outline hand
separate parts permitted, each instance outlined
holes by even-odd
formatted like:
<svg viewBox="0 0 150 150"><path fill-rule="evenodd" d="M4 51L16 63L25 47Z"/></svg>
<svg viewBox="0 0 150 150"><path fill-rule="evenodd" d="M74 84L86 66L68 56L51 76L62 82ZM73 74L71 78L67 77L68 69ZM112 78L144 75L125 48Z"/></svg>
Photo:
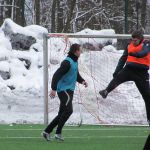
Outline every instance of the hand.
<svg viewBox="0 0 150 150"><path fill-rule="evenodd" d="M86 89L88 87L88 83L85 81L82 82L82 83L85 87Z"/></svg>
<svg viewBox="0 0 150 150"><path fill-rule="evenodd" d="M52 97L52 99L55 98L56 94L56 91L52 90L51 91L49 95L51 99Z"/></svg>
<svg viewBox="0 0 150 150"><path fill-rule="evenodd" d="M129 55L130 56L134 56L137 55L133 52L130 52Z"/></svg>

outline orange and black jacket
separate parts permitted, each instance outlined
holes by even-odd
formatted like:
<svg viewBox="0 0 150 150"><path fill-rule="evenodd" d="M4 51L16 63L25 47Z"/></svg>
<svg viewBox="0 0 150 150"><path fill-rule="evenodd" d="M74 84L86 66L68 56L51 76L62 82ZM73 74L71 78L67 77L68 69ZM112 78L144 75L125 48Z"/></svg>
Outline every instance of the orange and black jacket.
<svg viewBox="0 0 150 150"><path fill-rule="evenodd" d="M132 49L133 46L131 42L128 44L127 45L123 54L119 60L118 64L114 73L113 76L115 76L123 69L125 65L130 66L136 68L148 70L150 66L150 42L145 40L143 40L137 47L137 49L135 46L135 49Z"/></svg>

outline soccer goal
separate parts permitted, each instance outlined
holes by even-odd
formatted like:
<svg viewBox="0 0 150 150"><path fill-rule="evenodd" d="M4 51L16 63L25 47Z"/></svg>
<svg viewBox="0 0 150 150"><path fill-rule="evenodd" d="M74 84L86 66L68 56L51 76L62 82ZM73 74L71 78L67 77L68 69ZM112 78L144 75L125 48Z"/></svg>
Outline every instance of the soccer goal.
<svg viewBox="0 0 150 150"><path fill-rule="evenodd" d="M74 112L67 123L71 125L91 124L96 125L96 124L109 125L147 125L146 116L145 105L143 100L134 83L135 82L127 82L123 84L118 87L109 95L107 99L103 99L98 92L106 87L113 77L113 73L120 57L122 56L123 50L117 50L116 46L119 39L131 39L131 35L123 34L108 34L98 35L82 34L84 35L76 34L68 34L50 33L43 36L43 52L44 74L44 123L47 124L57 113L59 106L59 101L57 96L55 99L50 99L48 95L51 87L50 86L52 77L57 68L59 67L61 62L67 55L70 45L74 43L79 43L82 47L82 54L79 60L79 69L80 73L88 83L90 87L85 88L81 85L77 84L76 88L73 102ZM150 35L145 35L145 39L149 39Z"/></svg>

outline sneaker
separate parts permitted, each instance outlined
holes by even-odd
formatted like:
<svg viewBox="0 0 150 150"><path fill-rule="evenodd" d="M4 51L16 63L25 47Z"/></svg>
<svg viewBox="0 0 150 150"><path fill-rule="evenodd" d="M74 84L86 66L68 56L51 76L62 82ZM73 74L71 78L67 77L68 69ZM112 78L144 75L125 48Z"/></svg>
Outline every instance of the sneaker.
<svg viewBox="0 0 150 150"><path fill-rule="evenodd" d="M103 90L99 92L99 93L104 99L107 98L108 93L107 90Z"/></svg>
<svg viewBox="0 0 150 150"><path fill-rule="evenodd" d="M64 141L64 139L61 134L55 134L55 139L59 141Z"/></svg>
<svg viewBox="0 0 150 150"><path fill-rule="evenodd" d="M150 126L150 121L148 119L147 121L149 126Z"/></svg>
<svg viewBox="0 0 150 150"><path fill-rule="evenodd" d="M41 134L46 141L50 141L51 140L50 135L50 134L45 132L44 130Z"/></svg>

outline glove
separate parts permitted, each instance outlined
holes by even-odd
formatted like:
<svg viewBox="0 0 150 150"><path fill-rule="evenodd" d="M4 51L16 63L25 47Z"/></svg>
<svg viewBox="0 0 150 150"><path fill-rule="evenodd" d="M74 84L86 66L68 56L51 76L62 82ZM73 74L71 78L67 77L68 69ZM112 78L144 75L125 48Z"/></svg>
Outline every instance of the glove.
<svg viewBox="0 0 150 150"><path fill-rule="evenodd" d="M130 52L129 55L130 56L136 57L136 53L132 52Z"/></svg>
<svg viewBox="0 0 150 150"><path fill-rule="evenodd" d="M88 83L85 81L83 81L82 84L87 88L88 87Z"/></svg>

